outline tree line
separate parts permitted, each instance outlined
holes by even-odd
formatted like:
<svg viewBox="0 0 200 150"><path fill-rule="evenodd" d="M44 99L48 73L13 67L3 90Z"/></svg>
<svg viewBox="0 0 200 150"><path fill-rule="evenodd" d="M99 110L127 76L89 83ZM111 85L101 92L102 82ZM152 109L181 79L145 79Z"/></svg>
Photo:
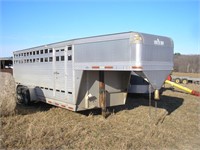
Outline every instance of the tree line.
<svg viewBox="0 0 200 150"><path fill-rule="evenodd" d="M174 71L177 72L195 73L200 73L200 55L182 55L179 53L175 53L174 56Z"/></svg>

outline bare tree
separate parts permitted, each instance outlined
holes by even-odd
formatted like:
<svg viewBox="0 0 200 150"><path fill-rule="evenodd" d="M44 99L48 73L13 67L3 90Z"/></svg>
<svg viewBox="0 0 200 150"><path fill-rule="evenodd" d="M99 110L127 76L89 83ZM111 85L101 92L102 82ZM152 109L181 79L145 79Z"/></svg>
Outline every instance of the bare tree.
<svg viewBox="0 0 200 150"><path fill-rule="evenodd" d="M200 73L200 55L181 55L180 53L176 53L174 56L174 71L181 72L187 72L196 73Z"/></svg>

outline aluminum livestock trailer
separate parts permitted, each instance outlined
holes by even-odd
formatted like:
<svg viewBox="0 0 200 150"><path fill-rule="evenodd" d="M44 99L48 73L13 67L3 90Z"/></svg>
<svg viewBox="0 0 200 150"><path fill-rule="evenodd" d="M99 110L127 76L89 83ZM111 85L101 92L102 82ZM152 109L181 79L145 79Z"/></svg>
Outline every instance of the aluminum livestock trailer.
<svg viewBox="0 0 200 150"><path fill-rule="evenodd" d="M15 79L18 96L18 100L28 105L32 101L42 101L57 106L68 109L73 111L77 111L95 108L101 108L104 112L106 107L125 104L128 91L138 84L130 81L132 72L150 84L155 91L159 90L164 82L166 78L173 68L173 41L169 38L161 36L147 34L135 32L128 32L123 33L113 34L75 39L49 44L40 46L17 51L14 52L13 65L13 75Z"/></svg>

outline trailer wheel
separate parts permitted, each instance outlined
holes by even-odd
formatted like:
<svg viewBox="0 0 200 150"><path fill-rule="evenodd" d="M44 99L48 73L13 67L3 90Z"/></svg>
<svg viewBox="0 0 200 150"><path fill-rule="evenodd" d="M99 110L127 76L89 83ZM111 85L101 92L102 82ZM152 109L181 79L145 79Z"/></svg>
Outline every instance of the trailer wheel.
<svg viewBox="0 0 200 150"><path fill-rule="evenodd" d="M187 84L188 82L188 80L187 79L183 79L182 82L183 84Z"/></svg>
<svg viewBox="0 0 200 150"><path fill-rule="evenodd" d="M175 81L175 83L179 84L180 82L181 84L181 79L180 78L176 78Z"/></svg>
<svg viewBox="0 0 200 150"><path fill-rule="evenodd" d="M28 89L26 88L24 88L22 93L23 99L23 104L27 106L30 105L30 93Z"/></svg>
<svg viewBox="0 0 200 150"><path fill-rule="evenodd" d="M22 104L23 102L22 89L22 87L21 86L17 86L16 91L17 96L16 97L16 101L18 104Z"/></svg>

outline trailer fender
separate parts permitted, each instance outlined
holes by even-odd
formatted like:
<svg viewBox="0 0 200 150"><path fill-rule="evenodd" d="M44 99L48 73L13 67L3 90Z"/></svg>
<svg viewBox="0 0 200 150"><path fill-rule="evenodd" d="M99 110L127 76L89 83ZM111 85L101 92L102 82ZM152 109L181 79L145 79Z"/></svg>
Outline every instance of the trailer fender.
<svg viewBox="0 0 200 150"><path fill-rule="evenodd" d="M33 101L36 101L37 100L37 96L35 90L35 88L33 87L29 87L21 85L18 85L16 89L17 97L17 103L27 105L31 105L29 104Z"/></svg>
<svg viewBox="0 0 200 150"><path fill-rule="evenodd" d="M35 89L35 87L30 87L28 88L30 95L30 101L37 101L38 100L37 95Z"/></svg>
<svg viewBox="0 0 200 150"><path fill-rule="evenodd" d="M23 88L22 92L23 100L23 104L27 106L30 105L30 93L28 88Z"/></svg>

